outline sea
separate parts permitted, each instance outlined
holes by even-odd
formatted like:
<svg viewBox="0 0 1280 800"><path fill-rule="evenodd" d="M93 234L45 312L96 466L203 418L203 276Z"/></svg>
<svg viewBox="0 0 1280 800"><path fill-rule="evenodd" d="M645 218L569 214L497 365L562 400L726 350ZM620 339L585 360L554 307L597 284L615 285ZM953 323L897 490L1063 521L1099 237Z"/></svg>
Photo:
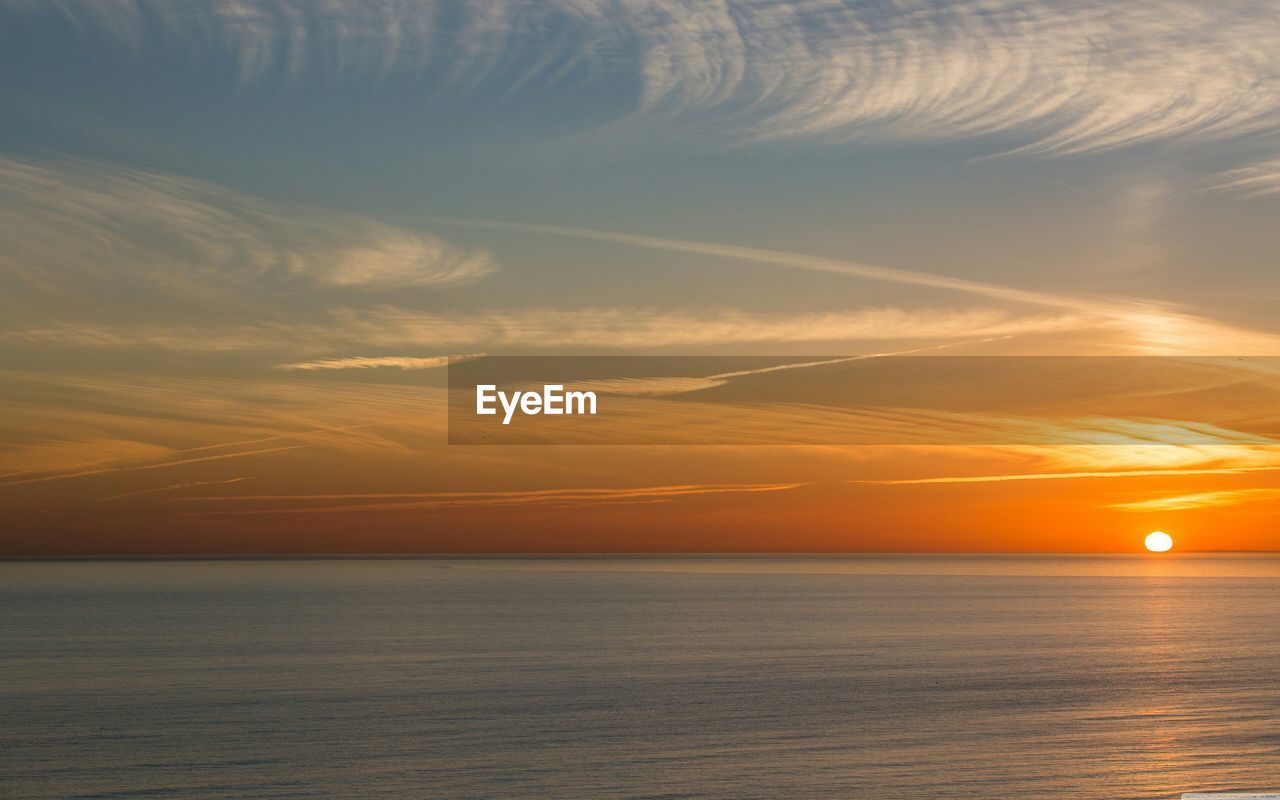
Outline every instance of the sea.
<svg viewBox="0 0 1280 800"><path fill-rule="evenodd" d="M0 798L22 798L785 798L1110 800L1178 797L1182 792L1280 789L1280 557L1248 554L1160 556L893 556L457 558L12 561L0 563Z"/></svg>

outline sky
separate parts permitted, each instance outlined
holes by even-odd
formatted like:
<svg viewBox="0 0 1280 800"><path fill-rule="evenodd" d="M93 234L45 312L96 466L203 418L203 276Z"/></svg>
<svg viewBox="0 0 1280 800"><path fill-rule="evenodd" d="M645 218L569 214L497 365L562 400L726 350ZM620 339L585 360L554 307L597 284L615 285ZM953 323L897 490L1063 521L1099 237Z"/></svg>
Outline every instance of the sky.
<svg viewBox="0 0 1280 800"><path fill-rule="evenodd" d="M886 354L1279 357L1280 18L1266 2L702 0L322 0L0 0L0 510L0 553L1136 551L1148 530L1168 529L1182 551L1280 548L1280 448L1234 435L1250 425L1274 432L1275 373L1250 376L1212 443L1163 440L1152 427L1182 425L1197 386L1142 417L1107 418L1114 442L1072 436L1082 420L1054 417L1052 441L851 445L836 441L610 446L450 446L444 384L449 357L485 355L845 356Z"/></svg>

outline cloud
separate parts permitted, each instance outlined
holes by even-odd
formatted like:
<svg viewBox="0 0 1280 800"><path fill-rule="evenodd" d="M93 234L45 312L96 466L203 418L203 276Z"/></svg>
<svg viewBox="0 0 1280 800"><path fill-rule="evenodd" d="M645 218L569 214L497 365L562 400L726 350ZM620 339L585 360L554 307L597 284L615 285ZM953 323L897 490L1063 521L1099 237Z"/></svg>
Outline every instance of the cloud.
<svg viewBox="0 0 1280 800"><path fill-rule="evenodd" d="M744 262L766 264L782 268L833 273L861 279L947 290L1001 301L1060 309L1076 314L1078 325L1106 325L1124 336L1124 344L1137 352L1155 355L1254 356L1280 356L1280 334L1245 329L1181 311L1159 303L1128 298L1088 297L1023 289L928 273L796 253L707 242L673 239L580 228L483 220L442 220L438 223L543 234L715 257Z"/></svg>
<svg viewBox="0 0 1280 800"><path fill-rule="evenodd" d="M279 453L299 449L301 445L282 446L182 458L131 466L105 466L97 468L5 480L0 480L0 487L19 486L117 473L156 470L202 463Z"/></svg>
<svg viewBox="0 0 1280 800"><path fill-rule="evenodd" d="M336 313L345 334L373 344L392 346L430 342L458 344L539 348L604 347L623 349L726 344L840 342L992 336L1071 330L1081 321L1069 315L1038 314L1018 315L993 309L915 310L877 308L838 312L784 314L752 313L732 309L672 310L633 308L534 309L460 314L436 314L384 306L371 311L344 310Z"/></svg>
<svg viewBox="0 0 1280 800"><path fill-rule="evenodd" d="M0 473L0 480L26 477L46 473L76 473L94 470L106 466L166 459L171 455L172 449L158 444L99 435L89 435L70 441L45 439L6 447L0 451L0 467L9 470Z"/></svg>
<svg viewBox="0 0 1280 800"><path fill-rule="evenodd" d="M193 60L224 59L233 63L240 84L328 78L369 81L393 75L414 77L434 92L468 93L482 86L499 93L569 88L583 82L631 90L633 106L626 126L653 120L736 141L809 138L833 141L900 139L925 140L988 136L1018 143L1024 152L1047 154L1094 151L1147 142L1221 139L1269 129L1279 108L1280 21L1266 2L1157 0L1055 2L1051 0L903 0L893 3L828 0L764 3L741 0L549 0L545 2L368 0L193 0L179 8L161 0L116 0L71 4L7 0L3 4L16 20L69 23L89 36L110 38L132 53L165 52L180 45Z"/></svg>
<svg viewBox="0 0 1280 800"><path fill-rule="evenodd" d="M391 367L406 370L431 369L446 366L451 363L479 358L479 355L412 357L392 356L336 358L279 365L279 369L312 371L323 370L368 369L372 368Z"/></svg>
<svg viewBox="0 0 1280 800"><path fill-rule="evenodd" d="M408 231L366 217L267 201L199 180L79 163L44 164L0 158L0 226L22 234L11 238L0 257L0 279L12 285L56 293L138 286L150 293L175 294L230 292L248 286L272 286L283 291L302 286L365 289L412 286L449 286L474 281L496 268L487 251L461 249L433 235Z"/></svg>
<svg viewBox="0 0 1280 800"><path fill-rule="evenodd" d="M709 484L654 486L623 488L570 488L520 491L493 491L280 495L226 495L179 499L175 502L246 502L271 503L278 507L194 512L200 515L260 515L404 511L447 507L454 508L516 506L583 506L670 500L701 495L746 494L788 491L808 484L798 483L744 484L725 485ZM300 506L280 505L299 502L308 504ZM315 501L330 501L316 506Z"/></svg>
<svg viewBox="0 0 1280 800"><path fill-rule="evenodd" d="M836 140L864 138L942 138L989 134L1022 136L1027 152L1064 153L1106 149L1139 142L1178 138L1217 138L1266 128L1280 101L1273 79L1280 25L1257 6L1177 2L1071 3L984 0L950 3L909 1L890 5L838 1L754 5L731 3L710 8L692 1L660 3L640 36L644 56L644 109L686 111L723 108L747 136L768 139L813 136ZM1169 53L1177 53L1179 70L1169 69Z"/></svg>
<svg viewBox="0 0 1280 800"><path fill-rule="evenodd" d="M850 481L856 483L880 485L968 484L1019 481L1095 479L1102 478L1165 477L1245 474L1253 472L1267 472L1280 471L1280 465L1256 467L1232 467L1193 469L1174 468L1166 469L1153 469L1036 473L1016 473L997 475L947 476L926 478L906 479Z"/></svg>
<svg viewBox="0 0 1280 800"><path fill-rule="evenodd" d="M636 378L632 377L575 381L574 386L580 390L591 390L619 395L641 396L646 395L654 396L683 394L720 387L737 378L843 364L864 360L919 354L929 352L937 353L950 348L977 343L973 340L961 340L948 343L896 352L872 353L854 356L795 362L757 368L718 373L702 376L661 376Z"/></svg>
<svg viewBox="0 0 1280 800"><path fill-rule="evenodd" d="M709 256L743 262L765 264L785 268L838 274L863 279L961 292L997 300L1100 313L1116 311L1121 304L1034 291L929 273L791 252L699 241L667 238L563 226L466 219L438 219L441 224L549 235L659 250Z"/></svg>
<svg viewBox="0 0 1280 800"><path fill-rule="evenodd" d="M1143 512L1178 511L1234 505L1280 499L1280 489L1268 488L1255 488L1253 489L1223 490L1163 497L1140 501L1111 504L1110 508L1128 511Z"/></svg>
<svg viewBox="0 0 1280 800"><path fill-rule="evenodd" d="M1249 196L1260 196L1280 193L1280 158L1221 173L1214 188L1219 190L1239 193Z"/></svg>
<svg viewBox="0 0 1280 800"><path fill-rule="evenodd" d="M227 479L206 481L193 481L125 492L102 498L101 502L108 502L137 496L176 491L192 488L233 484L246 480L242 476Z"/></svg>
<svg viewBox="0 0 1280 800"><path fill-rule="evenodd" d="M793 313L756 313L733 309L708 310L590 307L577 310L538 308L468 312L431 312L384 305L370 308L342 308L320 313L321 322L298 319L235 325L65 323L0 330L0 342L26 346L203 353L232 352L312 353L357 348L584 348L639 349L688 346L950 340L974 340L1047 334L1092 334L1104 351L1166 356L1274 356L1280 353L1280 334L1244 329L1174 311L1117 312L1111 317L1085 314L1020 314L991 308L935 309L870 308L841 312ZM407 369L415 357L387 356L354 356L289 363L286 368L311 369L395 366L385 359L409 359L401 364ZM434 366L434 357L427 357L421 367Z"/></svg>
<svg viewBox="0 0 1280 800"><path fill-rule="evenodd" d="M889 486L912 485L976 484L1030 481L1237 475L1280 471L1280 448L1268 446L1222 444L1196 445L1131 444L1125 445L1066 445L1047 447L987 447L980 450L986 456L1002 453L1022 461L1022 471L991 474L973 474L851 481L851 483Z"/></svg>
<svg viewBox="0 0 1280 800"><path fill-rule="evenodd" d="M1280 334L1237 327L1149 300L1069 295L783 251L567 227L477 220L436 220L440 223L560 236L951 291L996 301L1052 309L1058 313L1018 314L991 308L931 309L865 308L851 311L786 314L753 313L731 309L705 311L599 307L570 310L531 308L470 312L429 312L387 305L338 307L330 310L273 307L274 320L231 325L62 322L0 331L0 340L19 344L207 352L269 350L310 354L369 347L383 349L411 347L646 348L689 345L917 340L1012 336L1090 329L1102 345L1118 351L1157 355L1280 355ZM400 249L344 245L345 237L378 223L356 219L340 237L336 228L312 229L328 217L294 218L273 205L270 214L251 198L218 194L226 208L186 196L187 180L132 174L86 192L52 190L45 168L0 160L26 183L44 183L44 191L18 191L7 206L0 200L0 218L25 233L6 256L0 256L0 272L73 292L82 288L86 277L102 282L126 281L131 272L146 274L148 293L178 286L240 285L251 280L282 282L310 274L310 281L376 289L394 278L404 283L441 285L478 278L492 267L487 254L459 250L436 239L429 249L444 260L428 257L406 272ZM226 193L196 182L201 192Z"/></svg>
<svg viewBox="0 0 1280 800"><path fill-rule="evenodd" d="M996 309L922 310L875 308L850 311L788 314L752 313L733 309L705 310L594 307L573 310L538 308L472 312L427 312L392 306L338 309L324 314L321 322L261 323L233 326L58 324L0 332L0 343L109 349L145 349L188 352L309 352L363 348L587 348L634 349L741 344L844 342L995 337L1078 330L1086 321L1071 314L1014 314ZM287 363L284 368L310 370L391 366L425 368L439 365L442 357L354 356Z"/></svg>
<svg viewBox="0 0 1280 800"><path fill-rule="evenodd" d="M566 462L555 448L453 448L445 459L445 394L437 387L180 377L45 375L0 371L8 428L22 431L25 442L0 447L0 485L6 502L16 503L39 485L68 498L97 499L138 491L146 500L184 483L242 478L264 481L263 500L243 500L265 508L379 505L423 507L664 502L697 493L685 487L708 487L722 494L747 487L784 487L796 484L796 460L810 454L841 454L831 470L875 455L912 454L893 469L911 470L887 481L883 466L860 471L871 483L927 484L1245 474L1280 471L1280 448L1239 444L1152 446L1135 437L1114 445L895 447L837 448L841 430L815 432L816 447L776 447L768 459L748 459L733 448L712 448L676 457L665 449L586 448ZM617 466L619 458L646 474L667 476L629 489L566 488L563 495L519 488L509 497L491 482L496 471L543 475L550 485L600 487L593 479ZM912 430L928 419L879 417L866 421L877 430ZM853 476L847 472L805 468L804 480L832 481ZM726 424L749 423L749 415L734 415ZM813 410L801 409L799 418L813 421ZM391 488L410 489L396 494L374 491Z"/></svg>
<svg viewBox="0 0 1280 800"><path fill-rule="evenodd" d="M6 427L22 433L26 442L0 442L0 488L110 476L143 478L154 471L198 465L215 466L231 460L281 454L312 446L348 458L374 453L393 456L407 451L406 441L442 440L445 421L431 410L444 408L443 391L428 387L305 385L295 381L238 380L215 378L37 374L8 371L0 372Z"/></svg>

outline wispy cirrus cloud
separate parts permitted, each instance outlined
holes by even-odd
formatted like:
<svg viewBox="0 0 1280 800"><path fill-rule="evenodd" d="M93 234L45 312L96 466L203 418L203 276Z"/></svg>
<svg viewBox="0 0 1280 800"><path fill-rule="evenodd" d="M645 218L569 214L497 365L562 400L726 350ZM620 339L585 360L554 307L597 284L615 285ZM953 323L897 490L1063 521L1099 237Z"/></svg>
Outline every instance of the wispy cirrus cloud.
<svg viewBox="0 0 1280 800"><path fill-rule="evenodd" d="M989 447L981 451L987 458L1002 454L1017 470L992 473L937 475L921 477L858 480L851 483L893 486L1003 483L1008 482L1246 475L1256 473L1280 472L1280 447L1242 444L1117 444L1102 445L1064 445L1049 447Z"/></svg>
<svg viewBox="0 0 1280 800"><path fill-rule="evenodd" d="M26 485L128 472L160 470L210 462L244 458L280 453L300 449L300 444L274 447L178 458L137 465L106 465L96 468L46 474L0 480L0 488Z"/></svg>
<svg viewBox="0 0 1280 800"><path fill-rule="evenodd" d="M0 440L0 487L14 487L54 481L134 474L289 452L313 446L347 454L405 452L404 439L437 437L444 422L423 410L443 406L441 391L424 387L304 385L294 381L276 381L148 377L136 375L110 377L50 375L5 371L0 374L0 402L5 409L6 428L24 432L22 441ZM389 438L385 429L394 428L397 434Z"/></svg>
<svg viewBox="0 0 1280 800"><path fill-rule="evenodd" d="M737 141L807 138L835 141L998 136L1025 152L1048 154L1094 151L1147 142L1221 139L1267 129L1280 108L1276 72L1280 57L1280 22L1267 4L1240 0L1135 0L1131 2L1026 0L870 3L853 0L759 3L745 1L653 0L516 2L419 0L338 0L317 4L294 0L196 0L179 8L160 0L111 0L78 4L7 0L2 5L15 22L71 24L89 36L106 36L135 53L162 52L179 42L191 58L230 60L241 83L329 78L367 80L398 74L424 80L430 93L487 90L500 94L570 87L584 82L629 88L633 98L628 125L650 120Z"/></svg>
<svg viewBox="0 0 1280 800"><path fill-rule="evenodd" d="M1140 469L1121 469L1094 471L1030 473L1017 473L986 475L943 476L926 478L852 481L857 483L881 485L970 484L1021 481L1097 479L1114 478L1161 477L1235 475L1257 472L1271 472L1280 471L1280 464L1273 466L1196 468Z"/></svg>
<svg viewBox="0 0 1280 800"><path fill-rule="evenodd" d="M434 369L464 360L479 358L479 355L452 356L411 357L403 356L350 357L290 363L279 365L279 369L308 371L327 370L370 369L387 367L405 370Z"/></svg>
<svg viewBox="0 0 1280 800"><path fill-rule="evenodd" d="M223 327L208 326L115 324L58 324L0 332L0 340L15 344L113 349L141 348L190 352L250 351L305 352L359 348L606 348L621 349L777 343L865 342L992 337L1075 331L1088 322L1077 314L1019 314L996 309L927 309L875 308L838 312L800 313L758 313L732 309L711 310L599 307L576 309L523 308L506 311L431 312L386 305L367 308L341 308L320 313L321 318ZM443 356L356 356L289 362L281 366L293 369L337 369L383 366L422 368L441 365Z"/></svg>
<svg viewBox="0 0 1280 800"><path fill-rule="evenodd" d="M512 506L580 506L662 502L703 495L750 494L790 491L807 484L801 483L776 483L772 484L696 484L611 488L572 488L514 491L490 491L283 495L222 495L174 499L181 503L258 503L260 507L190 512L201 515L262 515L405 511L451 507L462 508Z"/></svg>
<svg viewBox="0 0 1280 800"><path fill-rule="evenodd" d="M1280 193L1280 158L1263 162L1246 167L1224 172L1217 176L1217 182L1213 187L1218 190L1238 193L1250 196L1260 196Z"/></svg>
<svg viewBox="0 0 1280 800"><path fill-rule="evenodd" d="M1077 296L791 252L567 227L474 220L437 220L445 224L559 236L950 291L1002 303L1052 308L1056 313L1017 313L989 308L931 309L872 308L802 314L755 313L721 308L710 312L637 308L519 309L470 312L428 312L383 305L363 306L351 295L345 308L274 308L272 319L234 325L61 322L0 331L0 339L23 344L197 351L261 350L265 347L306 354L356 347L598 347L637 348L713 344L882 341L997 337L1093 329L1121 350L1164 355L1273 355L1280 352L1280 334L1233 326L1161 304L1127 298ZM127 284L131 277L150 294L174 287L235 290L255 281L287 287L291 280L353 289L384 288L391 285L446 285L473 280L493 269L486 251L464 251L426 234L413 234L362 218L276 206L198 181L97 168L61 172L23 162L0 161L0 174L15 178L7 199L0 195L0 220L23 232L14 249L0 258L0 278L72 294L95 288L92 281Z"/></svg>
<svg viewBox="0 0 1280 800"><path fill-rule="evenodd" d="M1218 138L1266 128L1280 101L1273 79L1280 25L1254 4L1177 2L1071 3L1001 0L937 3L921 1L887 5L846 2L706 5L695 3L661 3L650 16L659 22L644 32L644 109L682 112L722 108L747 136L769 139L811 136L829 139L892 138L928 139L995 134L1021 136L1024 152L1072 153L1175 138ZM1178 53L1179 71L1167 68L1170 53Z"/></svg>
<svg viewBox="0 0 1280 800"><path fill-rule="evenodd" d="M247 480L241 476L227 479L207 481L193 481L135 490L120 493L103 498L100 502L110 502L133 497L177 491L193 488L199 488L209 486L219 486L237 483Z"/></svg>
<svg viewBox="0 0 1280 800"><path fill-rule="evenodd" d="M1159 303L1130 298L1084 296L1028 289L918 271L777 250L571 227L486 220L444 219L443 224L533 233L714 257L735 261L764 264L785 269L831 273L859 279L945 290L1004 302L1060 309L1075 315L1080 325L1109 327L1123 336L1121 344L1135 352L1163 355L1280 355L1280 334L1263 330L1252 330L1207 318Z"/></svg>
<svg viewBox="0 0 1280 800"><path fill-rule="evenodd" d="M537 234L697 255L798 270L830 273L861 279L952 291L996 300L1059 308L1091 313L1114 313L1121 304L1090 298L1080 298L931 273L799 253L721 243L670 238L558 225L535 224L490 220L460 219L439 219L440 224Z"/></svg>
<svg viewBox="0 0 1280 800"><path fill-rule="evenodd" d="M151 293L229 292L250 285L285 289L306 286L360 290L409 286L450 286L475 280L496 269L487 251L461 249L438 237L388 225L366 217L267 201L199 180L75 162L42 163L0 158L0 226L16 232L0 255L0 278L11 285L58 293L81 292L99 287L141 286Z"/></svg>
<svg viewBox="0 0 1280 800"><path fill-rule="evenodd" d="M1072 330L1082 320L1069 314L1017 314L995 309L927 309L875 308L836 312L800 313L755 313L732 309L583 308L574 310L534 309L463 314L434 314L393 307L368 310L344 310L336 313L343 330L370 343L390 346L434 341L461 344L528 347L589 347L634 348L728 344L882 341L1007 335Z"/></svg>
<svg viewBox="0 0 1280 800"><path fill-rule="evenodd" d="M1237 505L1245 503L1269 501L1280 499L1280 489L1270 488L1251 488L1244 489L1212 491L1161 497L1145 500L1111 504L1110 508L1127 511L1146 512L1179 511Z"/></svg>

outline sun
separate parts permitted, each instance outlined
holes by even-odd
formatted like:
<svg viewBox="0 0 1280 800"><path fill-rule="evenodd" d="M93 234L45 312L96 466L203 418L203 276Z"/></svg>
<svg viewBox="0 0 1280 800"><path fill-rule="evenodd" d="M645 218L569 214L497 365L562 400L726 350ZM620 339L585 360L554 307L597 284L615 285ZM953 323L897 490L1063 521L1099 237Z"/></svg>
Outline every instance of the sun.
<svg viewBox="0 0 1280 800"><path fill-rule="evenodd" d="M1144 544L1147 550L1154 553L1161 553L1169 551L1173 546L1173 540L1170 535L1162 531L1154 531L1146 536Z"/></svg>

